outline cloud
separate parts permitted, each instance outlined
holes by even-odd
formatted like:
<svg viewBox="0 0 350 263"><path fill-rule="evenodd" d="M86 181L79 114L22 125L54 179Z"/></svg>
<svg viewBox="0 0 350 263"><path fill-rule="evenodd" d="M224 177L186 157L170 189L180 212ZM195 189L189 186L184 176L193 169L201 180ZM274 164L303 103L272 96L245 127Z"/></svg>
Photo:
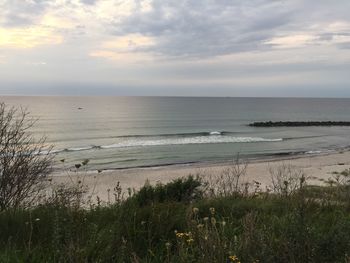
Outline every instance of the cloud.
<svg viewBox="0 0 350 263"><path fill-rule="evenodd" d="M38 27L30 27L28 28L10 28L12 29L4 28L0 28L0 48L28 49L31 48L42 45L55 45L59 44L63 42L63 37L57 34L52 30L48 28Z"/></svg>
<svg viewBox="0 0 350 263"><path fill-rule="evenodd" d="M312 43L318 39L318 37L317 36L305 34L297 34L295 35L291 35L279 37L275 37L265 42L265 44L273 46L279 48L291 48L302 47L304 46L314 44Z"/></svg>
<svg viewBox="0 0 350 263"><path fill-rule="evenodd" d="M285 25L291 20L294 13L294 7L288 10L284 8L284 4L278 1L263 1L259 0L249 1L212 1L208 0L198 1L190 1L182 0L175 2L169 1L156 0L152 1L150 10L145 12L139 9L119 23L115 25L115 33L121 35L129 33L136 33L155 38L158 43L149 49L150 51L157 52L167 56L192 57L208 57L260 49L261 43L273 37L273 31L278 29Z"/></svg>
<svg viewBox="0 0 350 263"><path fill-rule="evenodd" d="M307 45L322 44L319 38L327 32L333 40L348 29L349 18L344 11L345 6L350 6L345 0L340 0L331 4L326 1L319 1L317 5L311 4L301 0L289 1L254 0L248 1L232 1L224 0L214 1L210 0L196 1L183 0L175 1L153 0L146 11L141 8L141 4L135 6L134 11L128 16L114 24L114 34L119 35L131 34L135 33L155 39L156 44L148 47L148 51L171 57L190 57L203 58L250 51L262 51L274 48L299 48ZM135 1L142 4L144 1Z"/></svg>
<svg viewBox="0 0 350 263"><path fill-rule="evenodd" d="M115 61L120 61L129 62L149 60L151 59L150 55L143 51L154 45L154 41L152 38L144 36L137 34L131 34L124 36L111 38L110 40L105 41L101 44L100 49L90 52L90 57L95 57L104 58Z"/></svg>
<svg viewBox="0 0 350 263"><path fill-rule="evenodd" d="M81 3L84 4L91 5L95 5L98 0L81 0Z"/></svg>
<svg viewBox="0 0 350 263"><path fill-rule="evenodd" d="M144 49L145 47L154 45L154 41L152 38L144 36L137 34L132 34L124 36L121 37L117 37L111 40L107 41L102 44L103 48L112 49L116 49L120 51L136 51L140 49Z"/></svg>
<svg viewBox="0 0 350 263"><path fill-rule="evenodd" d="M0 14L1 15L0 24L4 27L14 27L27 26L32 24L36 22L47 9L53 1L47 0L4 0L1 5Z"/></svg>
<svg viewBox="0 0 350 263"><path fill-rule="evenodd" d="M70 83L76 81L83 85L91 83L106 83L112 86L130 87L134 85L148 87L157 86L167 94L167 89L176 95L176 87L195 86L199 93L204 86L209 94L210 86L231 88L235 86L264 87L272 86L283 89L283 87L319 85L332 84L345 86L349 84L350 56L350 0L329 1L325 0L312 1L302 0L176 0L0 0L0 53L7 56L0 58L1 83L17 80L21 71L20 79L34 86L38 83ZM211 95L217 95L214 88Z"/></svg>

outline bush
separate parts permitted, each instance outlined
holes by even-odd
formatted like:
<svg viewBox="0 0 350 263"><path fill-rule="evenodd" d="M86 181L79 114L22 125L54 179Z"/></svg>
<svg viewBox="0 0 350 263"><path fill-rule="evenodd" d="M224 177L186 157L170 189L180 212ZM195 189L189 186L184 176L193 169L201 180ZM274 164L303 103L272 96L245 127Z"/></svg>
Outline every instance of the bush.
<svg viewBox="0 0 350 263"><path fill-rule="evenodd" d="M188 202L202 197L203 193L200 187L202 185L202 181L198 178L194 178L193 176L188 176L190 177L177 179L165 185L160 183L155 186L150 185L147 181L145 185L144 185L134 197L138 204L142 206L157 202L165 202L169 201L178 202Z"/></svg>
<svg viewBox="0 0 350 263"><path fill-rule="evenodd" d="M28 130L34 125L35 121L29 117L29 113L23 109L9 108L4 103L0 103L0 211L11 208L17 208L22 205L27 205L38 191L41 183L51 171L52 157L50 154L51 146L46 146L44 138L35 139Z"/></svg>

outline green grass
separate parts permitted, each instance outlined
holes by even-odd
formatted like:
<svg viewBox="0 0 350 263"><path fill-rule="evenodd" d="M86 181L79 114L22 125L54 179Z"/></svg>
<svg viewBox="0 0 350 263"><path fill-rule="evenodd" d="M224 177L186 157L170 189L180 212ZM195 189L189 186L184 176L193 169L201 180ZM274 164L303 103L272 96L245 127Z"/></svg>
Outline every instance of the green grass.
<svg viewBox="0 0 350 263"><path fill-rule="evenodd" d="M350 248L350 212L345 202L326 202L334 189L329 188L309 187L291 196L283 197L272 194L263 194L251 196L238 195L216 198L204 198L197 187L200 183L194 178L172 182L167 185L149 186L124 202L105 207L99 206L85 210L50 204L46 204L30 209L12 211L8 210L0 213L0 262L349 262ZM236 260L230 260L229 256L237 256Z"/></svg>

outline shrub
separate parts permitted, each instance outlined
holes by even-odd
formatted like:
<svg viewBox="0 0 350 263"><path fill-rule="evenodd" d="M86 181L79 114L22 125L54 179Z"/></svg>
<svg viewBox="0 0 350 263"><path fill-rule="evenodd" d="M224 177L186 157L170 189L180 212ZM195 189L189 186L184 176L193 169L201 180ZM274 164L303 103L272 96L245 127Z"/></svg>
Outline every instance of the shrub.
<svg viewBox="0 0 350 263"><path fill-rule="evenodd" d="M155 186L150 185L148 181L145 184L134 197L138 204L141 206L156 202L164 202L168 201L181 202L188 202L202 197L203 193L200 187L202 185L202 181L198 178L199 177L195 178L191 175L186 178L177 179L169 183L164 185L160 183Z"/></svg>
<svg viewBox="0 0 350 263"><path fill-rule="evenodd" d="M28 130L34 125L35 121L29 117L29 113L23 109L9 108L4 103L0 103L0 211L10 208L17 208L21 205L28 204L38 191L40 184L51 171L52 157L50 154L51 146L46 146L44 138L35 139Z"/></svg>
<svg viewBox="0 0 350 263"><path fill-rule="evenodd" d="M210 197L221 197L236 196L247 195L248 193L249 184L244 181L247 172L248 164L245 160L241 160L238 154L233 161L231 165L225 168L220 172L216 174L202 175L203 179L206 183L206 194Z"/></svg>
<svg viewBox="0 0 350 263"><path fill-rule="evenodd" d="M286 197L292 195L297 192L300 188L304 187L306 182L306 177L302 170L290 164L283 163L275 167L269 167L269 172L271 177L272 187L275 193Z"/></svg>

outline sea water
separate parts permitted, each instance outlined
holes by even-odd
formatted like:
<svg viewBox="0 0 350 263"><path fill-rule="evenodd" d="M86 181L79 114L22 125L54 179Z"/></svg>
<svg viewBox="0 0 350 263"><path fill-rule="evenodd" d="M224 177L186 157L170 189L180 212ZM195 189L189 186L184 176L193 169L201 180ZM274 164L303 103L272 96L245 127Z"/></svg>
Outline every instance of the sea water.
<svg viewBox="0 0 350 263"><path fill-rule="evenodd" d="M248 124L255 121L350 121L350 99L275 98L218 98L196 97L56 97L32 97L0 97L1 101L9 105L26 107L33 117L39 119L31 131L36 136L46 136L48 143L54 145L53 153L58 164L58 160L65 159L68 166L86 159L90 160L89 169L121 169L137 167L147 167L179 164L224 162L232 160L238 153L242 158L258 158L277 155L310 154L319 154L346 148L350 146L350 127L283 127L267 128L249 127Z"/></svg>

